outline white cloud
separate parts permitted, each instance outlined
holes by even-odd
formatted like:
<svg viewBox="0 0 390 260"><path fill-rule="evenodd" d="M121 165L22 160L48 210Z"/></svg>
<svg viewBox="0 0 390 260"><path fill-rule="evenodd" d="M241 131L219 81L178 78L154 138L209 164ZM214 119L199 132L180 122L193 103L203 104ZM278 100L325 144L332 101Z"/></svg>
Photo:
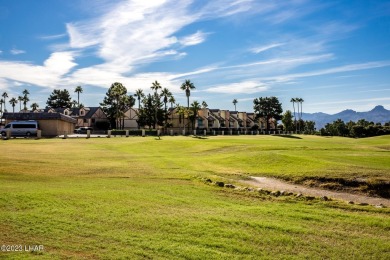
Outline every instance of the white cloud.
<svg viewBox="0 0 390 260"><path fill-rule="evenodd" d="M235 94L243 94L241 93L249 94L263 92L267 90L268 89L267 85L261 82L251 81L243 81L245 82L240 82L221 85L210 87L205 90L207 92L214 93Z"/></svg>
<svg viewBox="0 0 390 260"><path fill-rule="evenodd" d="M10 50L10 53L14 55L17 55L26 53L26 51L17 49L15 48L14 48Z"/></svg>
<svg viewBox="0 0 390 260"><path fill-rule="evenodd" d="M256 47L251 49L250 51L256 54L266 51L270 49L272 49L286 44L284 43L274 43L269 45Z"/></svg>
<svg viewBox="0 0 390 260"><path fill-rule="evenodd" d="M310 71L302 73L291 74L281 75L273 77L265 78L264 79L272 80L285 81L290 81L299 78L318 76L330 74L340 73L347 72L363 70L379 68L384 67L389 67L390 65L390 61L376 61L374 62L370 62L357 64L353 64L326 69L314 71Z"/></svg>
<svg viewBox="0 0 390 260"><path fill-rule="evenodd" d="M184 46L190 46L199 44L205 41L206 37L207 37L208 33L200 32L202 31L197 31L197 32L191 35L184 37L178 41Z"/></svg>
<svg viewBox="0 0 390 260"><path fill-rule="evenodd" d="M28 63L24 62L20 62L0 61L0 77L8 79L16 80L20 82L30 83L35 85L49 87L53 88L62 83L62 76L69 72L72 68L76 66L77 64L73 62L75 53L73 52L62 52L58 53L54 53L45 61L43 66L35 65Z"/></svg>

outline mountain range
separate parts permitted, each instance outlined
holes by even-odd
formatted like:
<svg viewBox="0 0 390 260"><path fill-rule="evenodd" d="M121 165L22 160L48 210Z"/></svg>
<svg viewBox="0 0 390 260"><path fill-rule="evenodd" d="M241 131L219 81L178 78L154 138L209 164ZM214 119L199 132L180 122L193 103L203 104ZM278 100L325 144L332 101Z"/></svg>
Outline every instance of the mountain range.
<svg viewBox="0 0 390 260"><path fill-rule="evenodd" d="M343 111L335 114L328 114L320 112L316 113L302 113L302 120L314 121L316 129L320 129L324 127L327 123L331 123L336 120L339 119L343 120L346 123L350 121L350 120L355 122L360 119L364 119L370 122L379 123L379 122L383 124L390 122L390 110L385 109L383 106L379 105L367 112L357 112L353 110L349 109Z"/></svg>

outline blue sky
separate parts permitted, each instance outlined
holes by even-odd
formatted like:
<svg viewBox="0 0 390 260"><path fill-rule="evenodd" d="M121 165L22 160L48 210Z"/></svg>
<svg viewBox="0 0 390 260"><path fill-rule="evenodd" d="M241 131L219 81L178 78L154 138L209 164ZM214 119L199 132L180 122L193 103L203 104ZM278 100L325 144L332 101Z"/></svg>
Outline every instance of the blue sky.
<svg viewBox="0 0 390 260"><path fill-rule="evenodd" d="M179 89L185 79L189 79L196 85L196 90L192 91L190 100L206 101L210 108L235 110L231 100L238 99L237 110L253 112L253 98L269 96L277 96L282 103L284 110L292 110L291 97L303 97L303 112L320 112L335 113L345 109L367 111L379 104L390 110L390 1L380 0L298 0L272 1L250 0L177 1L151 0L118 1L112 0L11 0L0 0L0 93L6 91L10 97L19 97L24 89L29 89L31 102L37 102L41 108L45 107L47 98L54 89L68 89L76 100L75 86L81 85L84 91L79 99L85 106L98 106L111 84L118 81L124 84L130 93L141 87L147 94L155 80L172 91L178 103L186 105L185 93Z"/></svg>

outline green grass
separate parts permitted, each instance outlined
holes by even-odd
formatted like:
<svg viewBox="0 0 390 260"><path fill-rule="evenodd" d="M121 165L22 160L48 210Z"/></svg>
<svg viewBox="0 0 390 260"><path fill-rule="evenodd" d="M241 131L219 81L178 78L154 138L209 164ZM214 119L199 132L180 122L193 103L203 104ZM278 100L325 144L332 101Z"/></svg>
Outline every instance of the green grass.
<svg viewBox="0 0 390 260"><path fill-rule="evenodd" d="M126 258L177 259L305 259L386 259L390 252L390 210L352 205L340 202L307 201L288 197L272 198L268 196L205 185L198 177L209 178L214 180L239 179L246 175L269 176L298 179L306 176L335 178L339 177L346 178L359 177L390 180L390 136L364 139L328 138L305 136L299 139L270 136L225 136L202 139L187 137L163 137L162 139L134 137L129 138L63 139L36 140L18 139L0 142L0 244L44 245L44 252L0 252L0 258L15 259L37 258L42 259L122 259Z"/></svg>

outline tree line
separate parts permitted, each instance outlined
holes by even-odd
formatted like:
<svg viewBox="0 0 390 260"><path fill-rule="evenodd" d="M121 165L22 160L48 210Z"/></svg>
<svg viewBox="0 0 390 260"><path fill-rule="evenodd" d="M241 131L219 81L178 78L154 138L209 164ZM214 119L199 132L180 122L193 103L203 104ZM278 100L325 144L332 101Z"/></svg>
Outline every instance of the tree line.
<svg viewBox="0 0 390 260"><path fill-rule="evenodd" d="M346 123L343 120L339 119L331 123L327 123L324 128L319 131L322 136L337 136L359 138L366 137L370 137L390 134L390 122L388 122L383 125L379 123L370 122L364 119L361 119L356 122L350 121Z"/></svg>

